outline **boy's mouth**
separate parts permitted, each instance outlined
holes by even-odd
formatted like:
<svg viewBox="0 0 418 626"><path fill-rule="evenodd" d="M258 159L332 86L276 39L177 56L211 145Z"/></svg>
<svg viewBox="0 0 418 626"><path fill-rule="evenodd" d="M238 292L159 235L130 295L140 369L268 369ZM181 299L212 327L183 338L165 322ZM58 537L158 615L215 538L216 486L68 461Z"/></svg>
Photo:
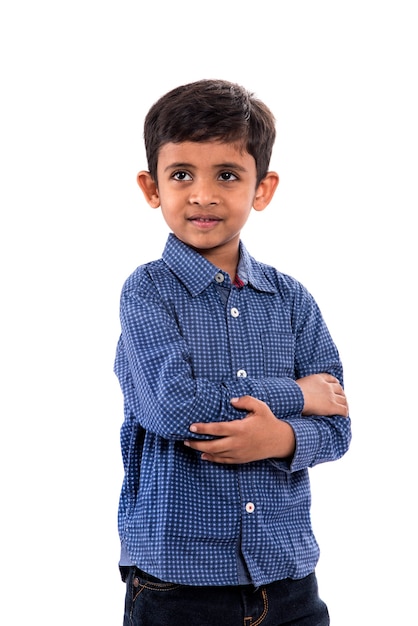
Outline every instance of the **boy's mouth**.
<svg viewBox="0 0 418 626"><path fill-rule="evenodd" d="M197 222L202 223L211 223L221 221L221 220L222 219L217 216L213 215L200 216L202 215L196 215L188 218L189 221Z"/></svg>
<svg viewBox="0 0 418 626"><path fill-rule="evenodd" d="M188 217L188 221L192 223L199 229L209 229L217 224L222 220L218 217L214 216L193 216L189 218Z"/></svg>
<svg viewBox="0 0 418 626"><path fill-rule="evenodd" d="M219 218L190 218L191 221L205 222L209 222L220 221Z"/></svg>

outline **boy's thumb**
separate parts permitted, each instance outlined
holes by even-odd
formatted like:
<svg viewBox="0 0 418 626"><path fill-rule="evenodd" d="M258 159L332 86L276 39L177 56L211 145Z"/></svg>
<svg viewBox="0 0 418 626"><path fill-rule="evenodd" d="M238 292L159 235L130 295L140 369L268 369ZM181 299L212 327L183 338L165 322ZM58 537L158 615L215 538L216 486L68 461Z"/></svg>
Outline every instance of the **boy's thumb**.
<svg viewBox="0 0 418 626"><path fill-rule="evenodd" d="M243 408L247 406L249 400L249 396L243 396L239 397L235 397L230 399L231 404L234 405L238 408Z"/></svg>
<svg viewBox="0 0 418 626"><path fill-rule="evenodd" d="M239 410L243 410L248 412L252 412L256 410L259 402L256 398L248 395L243 395L245 396L231 398L230 402L233 406Z"/></svg>

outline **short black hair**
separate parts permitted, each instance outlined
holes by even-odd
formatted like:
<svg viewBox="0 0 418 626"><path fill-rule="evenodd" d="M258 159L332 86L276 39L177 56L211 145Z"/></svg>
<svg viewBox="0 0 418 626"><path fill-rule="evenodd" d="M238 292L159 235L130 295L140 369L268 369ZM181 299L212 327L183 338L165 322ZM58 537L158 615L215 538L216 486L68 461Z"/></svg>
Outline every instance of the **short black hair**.
<svg viewBox="0 0 418 626"><path fill-rule="evenodd" d="M256 160L257 184L266 176L276 135L274 116L268 107L252 93L238 84L223 80L204 79L177 87L164 95L151 107L145 119L144 130L144 139L149 171L153 179L157 183L157 166L159 150L166 143L177 143L187 141L199 142L213 140L240 145Z"/></svg>

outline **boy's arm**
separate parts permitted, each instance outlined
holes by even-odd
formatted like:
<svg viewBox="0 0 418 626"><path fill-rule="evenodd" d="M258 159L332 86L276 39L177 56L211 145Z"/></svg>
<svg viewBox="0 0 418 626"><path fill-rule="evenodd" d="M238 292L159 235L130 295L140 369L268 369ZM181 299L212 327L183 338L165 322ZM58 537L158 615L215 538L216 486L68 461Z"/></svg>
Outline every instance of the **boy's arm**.
<svg viewBox="0 0 418 626"><path fill-rule="evenodd" d="M146 285L141 292L125 290L121 301L121 319L122 333L118 346L115 364L115 371L121 384L127 411L136 416L142 427L165 438L183 440L190 436L189 425L196 422L220 422L241 419L246 415L231 404L231 398L248 395L253 396L267 403L278 418L302 413L304 401L302 390L292 378L236 378L218 383L194 376L189 348L178 328L175 317L152 287Z"/></svg>
<svg viewBox="0 0 418 626"><path fill-rule="evenodd" d="M266 407L258 412L259 419L254 421L255 413L251 409L242 424L228 425L222 436L219 428L209 431L207 424L202 431L199 424L197 432L228 437L227 442L211 442L211 446L193 446L207 454L206 459L213 460L216 452L218 462L244 462L268 458L281 469L288 471L296 471L324 462L339 459L347 450L351 440L351 423L348 417L348 407L342 386L343 372L338 353L316 303L309 293L300 284L295 292L292 312L295 337L295 371L298 376L296 384L303 394L303 407L289 416L282 416L274 409L277 390L273 383L270 388ZM333 410L326 406L328 392L330 400L336 392L337 405ZM270 409L276 418L276 423L268 414ZM265 437L261 437L258 428L264 431ZM318 377L319 372L328 372Z"/></svg>
<svg viewBox="0 0 418 626"><path fill-rule="evenodd" d="M145 282L140 291L125 289L122 295L121 308L122 333L114 366L124 394L126 413L136 418L143 428L167 439L185 440L189 438L208 439L207 435L191 433L189 429L192 423L230 422L245 419L246 412L237 408L230 402L233 397L251 396L266 403L277 420L286 420L295 434L296 448L292 460L292 469L297 469L342 456L348 447L350 439L349 419L341 417L316 417L302 416L306 399L300 385L293 379L270 376L265 378L236 378L218 383L194 376L189 348L179 330L174 314L156 291L151 282ZM301 298L308 298L303 288L295 297L292 315L296 343L295 356L295 373L297 378L305 378L320 372L328 372L342 382L342 370L337 351L311 297L305 302L300 302Z"/></svg>
<svg viewBox="0 0 418 626"><path fill-rule="evenodd" d="M246 412L246 418L232 422L212 424L193 424L190 429L192 433L207 435L218 438L211 441L185 441L185 445L201 452L203 460L219 463L244 463L271 458L291 460L294 456L296 445L295 432L288 421L278 420L266 404L250 396L245 396L231 401L235 407ZM303 390L305 401L303 414L339 415L348 418L348 406L345 394L337 379L327 374L317 374L296 381Z"/></svg>

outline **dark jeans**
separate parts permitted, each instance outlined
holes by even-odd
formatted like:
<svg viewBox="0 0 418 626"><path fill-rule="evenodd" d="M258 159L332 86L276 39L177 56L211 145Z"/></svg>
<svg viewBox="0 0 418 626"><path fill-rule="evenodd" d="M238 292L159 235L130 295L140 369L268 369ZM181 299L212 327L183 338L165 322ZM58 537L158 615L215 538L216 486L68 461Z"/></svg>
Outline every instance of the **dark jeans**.
<svg viewBox="0 0 418 626"><path fill-rule="evenodd" d="M300 580L287 579L256 588L251 585L245 586L217 587L201 587L187 586L161 581L135 568L131 568L126 579L126 600L123 626L285 626L328 626L330 622L327 607L319 597L315 572Z"/></svg>

